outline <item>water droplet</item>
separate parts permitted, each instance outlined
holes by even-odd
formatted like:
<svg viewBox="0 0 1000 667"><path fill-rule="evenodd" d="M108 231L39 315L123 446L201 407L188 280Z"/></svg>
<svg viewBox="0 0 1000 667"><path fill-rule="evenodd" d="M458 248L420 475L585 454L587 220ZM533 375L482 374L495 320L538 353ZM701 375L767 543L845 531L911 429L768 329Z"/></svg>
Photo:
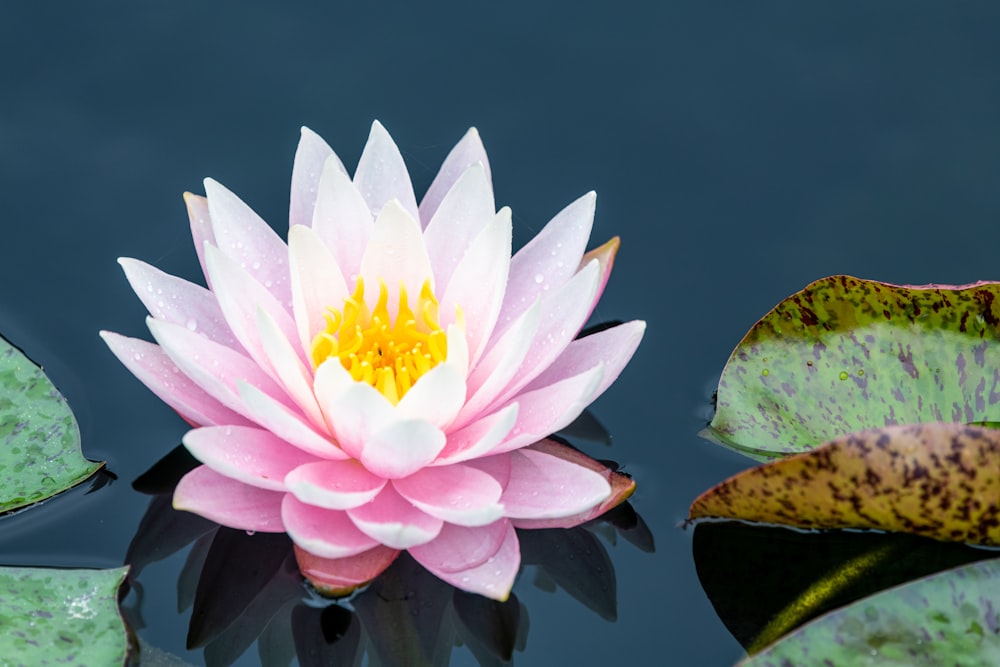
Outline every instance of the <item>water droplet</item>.
<svg viewBox="0 0 1000 667"><path fill-rule="evenodd" d="M260 269L261 265L260 261L255 261L252 263L252 267L255 271L256 270Z"/></svg>
<svg viewBox="0 0 1000 667"><path fill-rule="evenodd" d="M763 369L762 372L762 376L766 376L765 377L769 375L769 369Z"/></svg>
<svg viewBox="0 0 1000 667"><path fill-rule="evenodd" d="M273 281L271 280L265 280L264 285L266 286L265 287L269 288L273 286Z"/></svg>
<svg viewBox="0 0 1000 667"><path fill-rule="evenodd" d="M197 328L197 322L196 320L192 318L193 319L188 319L186 323L186 328L191 331L195 331Z"/></svg>
<svg viewBox="0 0 1000 667"><path fill-rule="evenodd" d="M246 531L245 531L248 536L253 536L255 533L256 532L252 530L248 530Z"/></svg>
<svg viewBox="0 0 1000 667"><path fill-rule="evenodd" d="M136 352L133 356L136 361L141 361L143 357L142 353Z"/></svg>
<svg viewBox="0 0 1000 667"><path fill-rule="evenodd" d="M811 367L813 366L813 362L811 361L807 361L807 366Z"/></svg>
<svg viewBox="0 0 1000 667"><path fill-rule="evenodd" d="M847 371L841 371L839 375L840 380L844 381L848 379L849 375Z"/></svg>
<svg viewBox="0 0 1000 667"><path fill-rule="evenodd" d="M859 369L857 374L858 374L859 377L864 376L864 371L863 369Z"/></svg>
<svg viewBox="0 0 1000 667"><path fill-rule="evenodd" d="M544 280L544 275L540 273L536 274L534 279L537 284L541 284Z"/></svg>

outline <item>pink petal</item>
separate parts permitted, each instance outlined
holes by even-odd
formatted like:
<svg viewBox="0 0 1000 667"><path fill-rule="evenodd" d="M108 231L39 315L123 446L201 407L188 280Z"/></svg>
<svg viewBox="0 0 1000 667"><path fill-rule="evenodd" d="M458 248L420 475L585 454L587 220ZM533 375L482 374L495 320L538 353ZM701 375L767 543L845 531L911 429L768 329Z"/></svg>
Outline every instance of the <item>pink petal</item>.
<svg viewBox="0 0 1000 667"><path fill-rule="evenodd" d="M261 308L257 310L257 327L264 353L279 382L301 410L316 427L324 429L325 423L312 389L312 375L302 362L295 347L285 336L271 316Z"/></svg>
<svg viewBox="0 0 1000 667"><path fill-rule="evenodd" d="M611 486L604 476L574 462L541 451L525 448L510 454L511 476L501 499L505 507L505 514L512 519L545 519L571 516L591 509L607 500L611 494Z"/></svg>
<svg viewBox="0 0 1000 667"><path fill-rule="evenodd" d="M436 567L433 563L420 563L436 576L451 585L463 590L501 601L507 600L520 566L520 556L519 543L513 527L508 525L503 542L495 554L481 565L456 572L449 572Z"/></svg>
<svg viewBox="0 0 1000 667"><path fill-rule="evenodd" d="M312 224L317 235L336 259L336 262L348 283L352 285L360 272L361 260L372 233L373 217L368 205L352 181L334 165L327 165L324 169Z"/></svg>
<svg viewBox="0 0 1000 667"><path fill-rule="evenodd" d="M447 465L477 458L484 455L496 447L507 435L515 423L519 408L516 402L494 413L486 416L460 429L447 433L447 444L432 465Z"/></svg>
<svg viewBox="0 0 1000 667"><path fill-rule="evenodd" d="M512 258L510 266L510 278L498 326L499 331L503 330L538 296L557 289L576 272L587 243L592 226L597 194L590 192L572 203L555 216L542 230Z"/></svg>
<svg viewBox="0 0 1000 667"><path fill-rule="evenodd" d="M364 442L360 460L372 473L388 479L396 479L410 475L432 462L442 450L446 441L444 433L428 422L420 419L404 419L395 422L375 432Z"/></svg>
<svg viewBox="0 0 1000 667"><path fill-rule="evenodd" d="M487 183L491 181L491 175L488 159L479 134L476 128L470 128L460 141L450 152L444 161L439 171L420 204L419 213L422 226L426 227L435 214L443 199L452 188L461 175L467 171L469 167L478 163L482 164Z"/></svg>
<svg viewBox="0 0 1000 667"><path fill-rule="evenodd" d="M502 488L506 487L510 479L511 473L510 453L503 453L501 454L479 458L472 460L466 462L466 465L474 467L488 474L495 479Z"/></svg>
<svg viewBox="0 0 1000 667"><path fill-rule="evenodd" d="M410 178L404 162L399 150L389 134L379 122L375 120L355 173L354 182L367 203L372 214L376 216L389 201L395 199L414 220L420 220Z"/></svg>
<svg viewBox="0 0 1000 667"><path fill-rule="evenodd" d="M459 306L463 311L471 363L475 364L484 350L499 314L507 283L510 258L512 228L509 208L505 207L495 218L475 239L458 264L448 283L439 279L438 285L447 285L440 302L440 311L442 318L451 317Z"/></svg>
<svg viewBox="0 0 1000 667"><path fill-rule="evenodd" d="M239 387L239 393L248 415L258 424L283 440L305 452L324 459L341 460L348 458L347 454L326 435L313 429L303 418L301 414L292 410L258 389L242 382Z"/></svg>
<svg viewBox="0 0 1000 667"><path fill-rule="evenodd" d="M388 310L393 320L397 313L401 285L406 287L410 301L414 302L424 282L432 278L431 266L418 223L400 205L396 200L390 200L385 205L375 222L371 237L361 262L361 273L365 286L365 301L373 308L379 296L380 283L384 283L388 291Z"/></svg>
<svg viewBox="0 0 1000 667"><path fill-rule="evenodd" d="M205 243L216 245L214 232L212 228L207 199L189 192L184 192L184 198L185 204L188 212L193 241L203 274L207 278L208 274L205 261L204 252ZM209 280L208 285L212 286Z"/></svg>
<svg viewBox="0 0 1000 667"><path fill-rule="evenodd" d="M147 326L164 351L181 371L211 396L227 407L247 417L252 418L239 395L237 383L243 381L254 386L277 401L287 404L292 403L285 393L257 363L232 349L212 341L178 325L147 318Z"/></svg>
<svg viewBox="0 0 1000 667"><path fill-rule="evenodd" d="M211 178L204 181L211 221L217 247L259 283L264 286L285 309L291 311L291 295L286 245L256 213L233 193ZM212 288L216 288L213 277Z"/></svg>
<svg viewBox="0 0 1000 667"><path fill-rule="evenodd" d="M292 175L289 214L289 226L302 225L311 226L321 174L328 159L346 174L346 170L329 145L318 135L306 127L301 127L301 134L294 159Z"/></svg>
<svg viewBox="0 0 1000 667"><path fill-rule="evenodd" d="M347 510L347 514L360 530L380 543L395 549L406 549L429 542L439 534L443 525L442 521L421 511L397 493L391 485L387 485L374 500L357 508Z"/></svg>
<svg viewBox="0 0 1000 667"><path fill-rule="evenodd" d="M620 238L614 237L599 247L585 253L579 265L579 269L583 269L592 260L596 259L599 265L599 271L601 278L594 296L590 311L586 317L589 318L603 293L609 279L614 264L614 260L620 245Z"/></svg>
<svg viewBox="0 0 1000 667"><path fill-rule="evenodd" d="M311 351L313 338L326 327L327 308L342 309L346 298L349 294L344 277L333 256L313 229L296 225L289 231L289 254L290 258L294 316L302 350Z"/></svg>
<svg viewBox="0 0 1000 667"><path fill-rule="evenodd" d="M128 258L118 258L132 288L154 318L182 325L205 336L214 341L240 351L243 349L232 333L222 314L215 296L208 289L163 272L141 261Z"/></svg>
<svg viewBox="0 0 1000 667"><path fill-rule="evenodd" d="M442 363L432 369L419 378L396 406L397 415L402 418L420 419L440 428L445 428L453 419L463 405L466 393L465 373L449 363Z"/></svg>
<svg viewBox="0 0 1000 667"><path fill-rule="evenodd" d="M173 505L175 509L192 512L227 527L251 531L270 532L284 532L281 516L281 501L284 493L254 487L224 476L203 465L187 473L179 482L174 492Z"/></svg>
<svg viewBox="0 0 1000 667"><path fill-rule="evenodd" d="M595 518L626 500L635 491L636 483L626 475L612 471L602 464L590 458L573 448L553 440L546 439L533 444L528 449L551 455L591 470L601 475L611 485L611 493L605 501L585 511L564 517L544 519L517 519L513 521L515 527L528 529L549 528L570 528Z"/></svg>
<svg viewBox="0 0 1000 667"><path fill-rule="evenodd" d="M386 480L371 473L355 460L325 461L303 465L290 472L284 480L288 490L304 503L332 510L344 510L357 507L373 499L386 484Z"/></svg>
<svg viewBox="0 0 1000 667"><path fill-rule="evenodd" d="M470 466L459 464L423 469L405 478L394 480L393 485L398 492L422 511L450 523L469 527L486 525L499 519L503 514L503 508L497 503L503 491L499 483L489 474Z"/></svg>
<svg viewBox="0 0 1000 667"><path fill-rule="evenodd" d="M286 531L298 547L324 558L342 558L356 555L365 552L378 545L376 541L359 531L343 511L325 509L304 503L288 493L284 498L281 509L282 518Z"/></svg>
<svg viewBox="0 0 1000 667"><path fill-rule="evenodd" d="M144 384L157 396L190 423L197 426L216 425L247 425L252 423L241 415L228 408L211 396L184 374L159 346L139 339L125 337L111 332L101 331L100 335L118 359Z"/></svg>
<svg viewBox="0 0 1000 667"><path fill-rule="evenodd" d="M183 437L183 444L197 459L215 471L227 477L252 486L277 491L285 491L284 477L291 471L305 464L316 461L316 458L290 445L267 431L255 428L236 426L217 426L194 429Z"/></svg>
<svg viewBox="0 0 1000 667"><path fill-rule="evenodd" d="M426 568L434 572L445 572L452 573L480 566L496 554L503 544L510 528L509 523L505 518L487 525L478 527L467 527L449 524L445 524L437 538L427 543L410 549L409 553Z"/></svg>
<svg viewBox="0 0 1000 667"><path fill-rule="evenodd" d="M399 551L381 545L355 556L336 559L326 559L310 553L295 544L294 551L300 571L322 595L336 597L346 595L357 588L366 584L384 571L398 556Z"/></svg>
<svg viewBox="0 0 1000 667"><path fill-rule="evenodd" d="M646 326L644 321L631 321L572 341L557 359L527 386L524 391L531 391L550 385L599 365L604 367L601 383L597 387L593 398L595 399L611 385L631 358L643 336Z"/></svg>
<svg viewBox="0 0 1000 667"><path fill-rule="evenodd" d="M449 284L454 269L466 254L473 242L494 218L496 214L492 189L482 164L478 163L469 167L448 192L434 216L425 227L424 236L435 275L436 284L442 287ZM508 244L507 257L509 262L510 249Z"/></svg>

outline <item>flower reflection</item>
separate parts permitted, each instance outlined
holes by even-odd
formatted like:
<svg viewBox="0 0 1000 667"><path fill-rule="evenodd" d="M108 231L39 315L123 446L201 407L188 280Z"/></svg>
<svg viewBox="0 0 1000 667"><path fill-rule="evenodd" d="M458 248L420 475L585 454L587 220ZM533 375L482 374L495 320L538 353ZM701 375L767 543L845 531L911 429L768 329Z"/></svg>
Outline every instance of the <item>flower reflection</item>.
<svg viewBox="0 0 1000 667"><path fill-rule="evenodd" d="M174 505L230 527L261 532L286 532L292 539L300 569L317 587L339 594L371 580L404 550L443 581L500 600L506 599L521 560L516 528L572 527L590 519L627 498L635 484L576 451L543 438L569 424L614 381L639 344L646 324L634 320L577 338L605 287L618 246L618 239L585 253L596 203L592 192L569 205L512 258L511 209L496 211L487 158L477 132L471 129L450 154L418 207L399 149L376 121L352 179L324 140L304 129L293 170L287 246L241 199L211 179L205 181L206 198L186 195L194 239L209 288L202 288L132 259L120 260L130 283L149 310L148 326L157 344L103 332L111 351L142 381L195 427L183 442L201 463L176 486Z"/></svg>
<svg viewBox="0 0 1000 667"><path fill-rule="evenodd" d="M179 609L192 609L187 641L189 648L202 648L209 667L229 666L256 642L262 664L288 664L294 656L301 665L361 664L363 658L371 665L448 665L457 646L465 646L480 664L510 664L515 652L524 649L529 628L528 611L514 594L503 603L457 589L431 574L406 554L400 555L370 586L334 603L303 586L290 539L282 534L254 533L220 527L193 514L175 511L170 504L170 484L196 463L180 447L135 483L139 490L156 493L132 541L126 561L132 565L131 588L142 593L142 572L149 564L192 545L177 584ZM539 529L520 533L524 565L534 566L536 583L553 582L605 619L614 620L617 606L614 566L599 535L614 542L618 535L649 552L653 547L649 530L627 502L595 520L571 529ZM131 624L141 627L142 599L123 605Z"/></svg>

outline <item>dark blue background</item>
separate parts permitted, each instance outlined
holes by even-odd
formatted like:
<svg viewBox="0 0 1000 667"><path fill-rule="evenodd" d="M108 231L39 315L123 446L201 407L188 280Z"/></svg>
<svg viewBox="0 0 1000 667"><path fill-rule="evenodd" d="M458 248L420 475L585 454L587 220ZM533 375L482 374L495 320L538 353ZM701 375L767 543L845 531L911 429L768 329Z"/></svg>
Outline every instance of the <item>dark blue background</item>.
<svg viewBox="0 0 1000 667"><path fill-rule="evenodd" d="M0 330L44 367L77 412L88 457L105 459L121 481L89 495L76 494L0 521L0 561L13 565L118 566L147 502L128 483L178 442L186 426L121 368L96 335L99 328L145 337L143 311L114 262L117 256L133 256L190 279L200 279L180 195L210 175L236 191L284 235L290 170L300 124L316 129L353 168L374 117L392 132L422 193L447 151L470 125L478 126L490 155L498 204L512 205L518 246L563 206L590 188L600 193L593 245L619 234L624 240L614 275L594 319L647 319L649 333L631 365L594 410L615 436L614 448L591 453L620 460L639 483L633 502L656 534L657 552L651 556L622 543L611 552L618 571L619 619L609 624L562 593L541 593L525 578L515 589L532 617L527 649L517 664L641 664L730 665L742 655L699 588L691 557L691 532L676 528L694 496L750 462L698 439L718 373L745 330L782 297L827 274L844 273L902 283L996 280L1000 213L1000 7L994 2L683 3L601 2L280 3L178 0L173 2L5 3L0 15ZM175 558L146 572L146 641L181 654L186 620L175 613L174 578L182 560Z"/></svg>

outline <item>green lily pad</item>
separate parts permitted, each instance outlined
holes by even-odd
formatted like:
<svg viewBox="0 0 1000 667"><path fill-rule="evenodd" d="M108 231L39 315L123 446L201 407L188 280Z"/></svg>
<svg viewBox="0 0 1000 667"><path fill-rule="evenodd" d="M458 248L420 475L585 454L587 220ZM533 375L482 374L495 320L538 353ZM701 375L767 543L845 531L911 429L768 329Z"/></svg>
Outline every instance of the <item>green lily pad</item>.
<svg viewBox="0 0 1000 667"><path fill-rule="evenodd" d="M830 667L904 666L911 667L950 665L1000 665L1000 586L1000 558L962 566L882 592L819 618L755 655L740 663L739 667L782 667L788 665L826 665Z"/></svg>
<svg viewBox="0 0 1000 667"><path fill-rule="evenodd" d="M1000 283L979 283L963 287L942 286L906 287L836 275L815 282L780 303L749 331L728 360L718 387L717 410L705 436L760 460L804 451L846 433L891 425L927 422L987 422L1000 420L1000 298Z"/></svg>
<svg viewBox="0 0 1000 667"><path fill-rule="evenodd" d="M4 664L43 667L50 665L125 665L128 644L125 626L119 613L117 601L118 590L128 571L127 567L108 570L77 570L7 567L0 569L0 653Z"/></svg>
<svg viewBox="0 0 1000 667"><path fill-rule="evenodd" d="M0 338L0 513L17 509L44 500L83 482L103 466L103 462L90 462L82 456L80 433L74 417L65 400L40 369L8 341Z"/></svg>

